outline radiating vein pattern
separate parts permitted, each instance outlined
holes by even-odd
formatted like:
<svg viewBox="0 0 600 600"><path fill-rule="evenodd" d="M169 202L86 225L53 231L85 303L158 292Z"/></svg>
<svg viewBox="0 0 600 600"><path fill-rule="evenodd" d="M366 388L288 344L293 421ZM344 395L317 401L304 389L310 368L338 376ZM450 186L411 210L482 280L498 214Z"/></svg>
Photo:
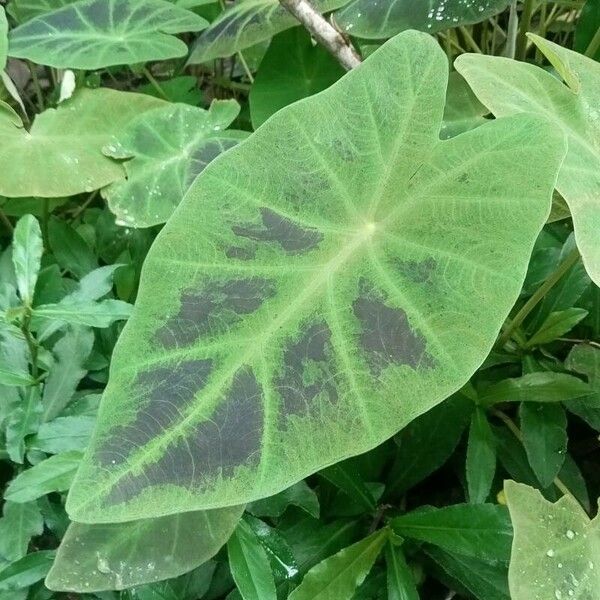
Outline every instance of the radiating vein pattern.
<svg viewBox="0 0 600 600"><path fill-rule="evenodd" d="M549 211L551 194L564 150L563 137L542 119L523 116L492 122L447 141L439 141L448 63L432 37L409 31L392 40L328 90L281 110L250 137L207 166L157 239L144 268L137 307L118 344L94 439L71 491L67 506L75 520L118 522L153 515L239 504L273 494L326 465L370 449L462 386L487 355L505 317L519 293L533 243Z"/></svg>
<svg viewBox="0 0 600 600"><path fill-rule="evenodd" d="M205 29L209 22L192 12L175 6L166 0L146 0L139 2L132 0L81 0L38 16L11 31L9 50L11 56L28 59L37 63L58 68L97 69L107 66L138 63L153 60L163 60L183 56L187 53L187 45L172 34Z"/></svg>

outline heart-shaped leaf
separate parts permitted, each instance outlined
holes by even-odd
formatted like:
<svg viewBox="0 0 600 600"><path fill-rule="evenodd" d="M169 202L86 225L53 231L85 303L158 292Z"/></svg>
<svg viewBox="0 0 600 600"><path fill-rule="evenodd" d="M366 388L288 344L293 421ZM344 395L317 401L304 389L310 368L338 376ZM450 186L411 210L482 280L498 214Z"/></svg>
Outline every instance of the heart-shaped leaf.
<svg viewBox="0 0 600 600"><path fill-rule="evenodd" d="M121 524L87 525L76 523L70 525L61 543L53 566L46 579L46 586L53 590L86 593L107 590L118 590L178 576L193 569L210 559L225 543L234 529L243 511L243 507L231 507L223 510L191 512L154 519L150 519Z"/></svg>
<svg viewBox="0 0 600 600"><path fill-rule="evenodd" d="M127 174L127 180L116 182L103 190L103 195L120 221L128 226L145 227L166 222L196 177L216 156L235 145L249 134L239 131L225 131L240 111L236 101L215 101L208 110L181 104L170 104L146 113L135 119L104 148L104 154L117 159L129 159L123 164Z"/></svg>
<svg viewBox="0 0 600 600"><path fill-rule="evenodd" d="M83 89L55 109L49 109L38 115L29 132L19 122L15 124L15 114L0 109L0 133L2 140L0 147L0 163L4 166L0 181L0 195L11 197L35 196L42 197L62 197L93 190L125 177L125 173L121 165L102 154L102 147L134 117L152 108L163 106L164 102L150 96L102 88L97 90Z"/></svg>
<svg viewBox="0 0 600 600"><path fill-rule="evenodd" d="M189 63L194 64L206 62L216 58L230 56L241 50L267 40L277 34L298 24L297 20L276 0L238 0L224 11L201 35L192 50ZM333 10L345 4L348 0L311 0L311 4L321 13Z"/></svg>
<svg viewBox="0 0 600 600"><path fill-rule="evenodd" d="M549 212L552 188L565 150L563 136L542 118L527 116L494 121L445 142L439 139L448 71L446 56L430 35L408 31L389 42L326 91L281 109L253 135L205 168L157 240L146 260L136 309L115 349L110 379L100 411L98 429L68 500L68 511L78 521L121 521L181 511L240 504L276 493L317 470L374 447L462 386L489 353L502 323L520 292L532 246Z"/></svg>
<svg viewBox="0 0 600 600"><path fill-rule="evenodd" d="M111 66L175 58L187 55L187 45L172 34L202 30L208 25L207 21L190 11L180 8L165 0L82 0L37 17L10 31L9 55L57 68L96 69Z"/></svg>
<svg viewBox="0 0 600 600"><path fill-rule="evenodd" d="M462 55L456 61L456 68L467 80L479 98L496 116L511 115L522 112L531 112L546 116L568 136L568 152L559 175L557 188L568 204L572 214L577 244L589 275L596 284L600 285L600 169L600 64L579 54L536 36L529 36L551 62L568 85L564 85L557 77L536 66L503 58L478 55Z"/></svg>
<svg viewBox="0 0 600 600"><path fill-rule="evenodd" d="M481 22L502 11L508 6L510 0L354 0L335 14L335 18L339 25L350 34L361 38L376 39L388 38L407 29L416 29L429 32L434 32L460 25L466 25Z"/></svg>
<svg viewBox="0 0 600 600"><path fill-rule="evenodd" d="M583 598L595 599L600 589L600 518L590 519L575 499L570 496L564 496L554 504L544 499L540 492L523 484L508 481L505 485L506 496L514 529L514 538L509 573L510 592L512 600L535 600Z"/></svg>

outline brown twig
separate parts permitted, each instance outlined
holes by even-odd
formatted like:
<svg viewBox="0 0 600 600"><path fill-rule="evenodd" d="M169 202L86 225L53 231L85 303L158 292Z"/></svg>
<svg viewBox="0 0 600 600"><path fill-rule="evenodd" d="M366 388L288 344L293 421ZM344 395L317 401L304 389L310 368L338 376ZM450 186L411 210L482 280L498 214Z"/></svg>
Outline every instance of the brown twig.
<svg viewBox="0 0 600 600"><path fill-rule="evenodd" d="M316 40L328 50L339 62L346 70L350 70L356 67L362 62L358 53L348 39L347 39L312 6L308 0L279 0L281 5L285 7L289 12L297 18Z"/></svg>

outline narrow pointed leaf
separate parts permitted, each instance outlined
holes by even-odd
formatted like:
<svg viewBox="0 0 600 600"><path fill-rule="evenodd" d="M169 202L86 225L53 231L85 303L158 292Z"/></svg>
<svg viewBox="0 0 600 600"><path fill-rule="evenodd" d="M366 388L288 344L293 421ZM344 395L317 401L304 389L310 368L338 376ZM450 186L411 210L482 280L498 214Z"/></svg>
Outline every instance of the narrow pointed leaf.
<svg viewBox="0 0 600 600"><path fill-rule="evenodd" d="M568 204L572 214L577 244L589 275L596 284L600 286L600 197L597 192L600 187L600 105L600 64L577 53L532 35L531 39L547 57L566 82L562 83L559 79L540 67L503 58L478 55L463 55L456 60L456 68L467 80L481 101L498 116L527 112L545 115L568 136L569 149L559 176L557 188Z"/></svg>
<svg viewBox="0 0 600 600"><path fill-rule="evenodd" d="M128 319L131 313L132 305L119 300L107 299L98 302L72 301L38 306L33 310L34 323L47 320L76 325L83 325L100 328L107 327L116 321Z"/></svg>
<svg viewBox="0 0 600 600"><path fill-rule="evenodd" d="M43 530L43 520L40 511L35 502L25 503L15 503L8 501L3 505L3 516L0 520L0 560L15 561L26 555L30 540L34 536L41 535Z"/></svg>
<svg viewBox="0 0 600 600"><path fill-rule="evenodd" d="M525 402L521 405L519 413L523 442L531 467L544 488L549 487L560 471L566 457L568 437L566 429L567 425L567 419L562 405L555 403L550 404Z"/></svg>
<svg viewBox="0 0 600 600"><path fill-rule="evenodd" d="M395 546L388 542L385 553L386 559L387 583L387 596L388 600L419 600L419 596L412 571L407 563L402 550L400 546Z"/></svg>
<svg viewBox="0 0 600 600"><path fill-rule="evenodd" d="M595 599L600 589L600 518L590 519L574 498L565 495L554 504L544 499L538 490L509 480L505 485L506 496L515 532L509 574L511 596L512 600L537 600L579 598Z"/></svg>
<svg viewBox="0 0 600 600"><path fill-rule="evenodd" d="M14 562L9 565L0 572L0 592L20 590L29 586L43 579L50 568L55 555L55 551L44 550L43 551L33 552Z"/></svg>
<svg viewBox="0 0 600 600"><path fill-rule="evenodd" d="M484 503L489 496L496 468L496 461L495 440L484 410L478 407L473 414L469 433L466 463L466 474L469 502L476 504Z"/></svg>
<svg viewBox="0 0 600 600"><path fill-rule="evenodd" d="M85 593L106 590L118 590L178 576L199 566L211 558L226 542L241 516L244 507L231 507L223 510L193 512L120 524L90 525L72 523L62 541L57 553L56 559L46 579L46 586L53 590Z"/></svg>
<svg viewBox="0 0 600 600"><path fill-rule="evenodd" d="M167 221L199 173L219 154L235 145L249 134L239 131L225 131L238 114L239 106L234 100L214 102L208 110L180 104L171 104L148 112L133 121L104 147L104 154L116 159L125 159L124 166L128 180L116 182L103 190L103 194L119 221L131 227L146 227Z"/></svg>
<svg viewBox="0 0 600 600"><path fill-rule="evenodd" d="M273 574L266 551L251 527L246 521L242 519L228 542L227 546L230 569L238 590L244 600L276 600L277 596Z"/></svg>
<svg viewBox="0 0 600 600"><path fill-rule="evenodd" d="M447 78L447 58L434 40L425 34L409 31L389 42L326 91L280 110L252 136L206 167L158 238L146 260L136 309L117 345L95 436L68 500L70 514L76 521L118 521L243 503L277 493L315 471L372 448L464 385L490 350L503 321L518 296L535 239L549 212L551 192L564 150L562 135L541 119L527 116L495 121L448 141L438 140Z"/></svg>
<svg viewBox="0 0 600 600"><path fill-rule="evenodd" d="M511 0L377 0L354 0L335 14L335 19L342 29L356 37L372 39L385 39L407 29L415 29L431 33L452 27L480 22L504 10Z"/></svg>
<svg viewBox="0 0 600 600"><path fill-rule="evenodd" d="M269 39L275 35L298 24L297 20L276 0L238 0L226 9L200 36L193 48L188 63L195 64L205 62L222 57L230 56L248 47ZM321 13L338 8L347 2L347 0L312 0L311 4Z"/></svg>
<svg viewBox="0 0 600 600"><path fill-rule="evenodd" d="M12 257L19 295L26 306L31 305L40 268L41 259L43 252L43 244L40 226L36 218L31 215L24 215L18 222L15 228L12 247Z"/></svg>
<svg viewBox="0 0 600 600"><path fill-rule="evenodd" d="M4 166L0 182L0 195L12 197L34 196L45 197L56 197L67 196L93 190L126 176L122 166L102 154L102 147L135 116L149 109L163 105L164 101L145 95L124 92L103 88L94 90L83 89L55 109L48 109L37 116L29 132L8 113L0 110L0 133L2 140L0 147L0 163Z"/></svg>
<svg viewBox="0 0 600 600"><path fill-rule="evenodd" d="M187 45L172 34L203 30L208 24L206 20L165 0L80 0L56 10L36 17L11 31L9 37L9 54L14 57L27 59L37 63L58 68L83 69L99 69L108 66L147 62L153 60L164 60L187 55Z"/></svg>
<svg viewBox="0 0 600 600"><path fill-rule="evenodd" d="M301 584L289 595L289 600L351 600L357 588L362 584L372 567L379 554L389 537L389 531L381 529L368 537L342 550L313 567L305 576Z"/></svg>
<svg viewBox="0 0 600 600"><path fill-rule="evenodd" d="M51 492L68 490L81 458L81 452L72 451L51 457L22 472L9 483L4 495L5 499L14 502L29 502Z"/></svg>
<svg viewBox="0 0 600 600"><path fill-rule="evenodd" d="M527 342L527 347L531 347L548 343L553 341L560 337L572 329L575 325L581 321L588 315L588 311L584 309L572 307L564 310L550 313L540 327Z"/></svg>

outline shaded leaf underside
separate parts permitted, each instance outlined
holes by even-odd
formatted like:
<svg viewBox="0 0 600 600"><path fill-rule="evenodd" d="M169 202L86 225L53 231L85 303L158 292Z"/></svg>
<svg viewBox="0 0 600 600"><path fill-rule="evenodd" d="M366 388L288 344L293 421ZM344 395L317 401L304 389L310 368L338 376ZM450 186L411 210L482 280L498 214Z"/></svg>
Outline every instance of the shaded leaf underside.
<svg viewBox="0 0 600 600"><path fill-rule="evenodd" d="M410 31L395 38L325 92L284 108L248 139L211 163L201 174L152 249L145 264L137 308L118 343L94 438L68 499L68 510L75 521L112 522L247 502L276 493L314 471L375 446L460 387L483 361L520 289L534 241L547 216L558 165L564 151L562 137L542 120L527 116L495 121L448 141L439 142L447 74L446 57L431 37Z"/></svg>

